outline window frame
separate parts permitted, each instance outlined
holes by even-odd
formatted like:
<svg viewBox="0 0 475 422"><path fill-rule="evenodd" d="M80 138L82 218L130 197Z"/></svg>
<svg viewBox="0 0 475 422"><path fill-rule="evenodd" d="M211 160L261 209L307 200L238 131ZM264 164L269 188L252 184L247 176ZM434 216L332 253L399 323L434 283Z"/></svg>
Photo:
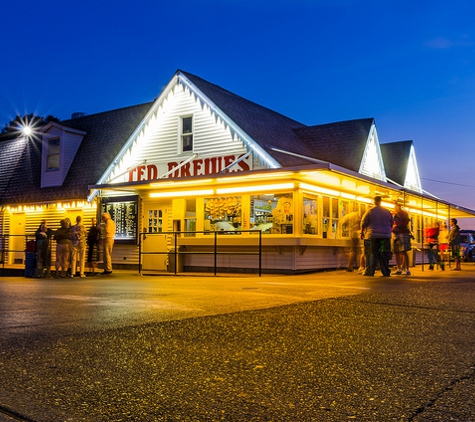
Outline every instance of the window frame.
<svg viewBox="0 0 475 422"><path fill-rule="evenodd" d="M194 146L194 117L191 113L191 115L186 115L180 116L180 124L179 128L180 132L179 134L180 148L181 153L193 152ZM189 132L187 127L185 130L185 122L189 119L191 119L191 128ZM191 139L191 143L190 141L185 142L185 138Z"/></svg>
<svg viewBox="0 0 475 422"><path fill-rule="evenodd" d="M46 167L46 171L49 172L55 171L59 171L61 162L60 163L61 157L61 136L56 136L47 139ZM57 166L50 166L51 161L57 160ZM53 146L54 146L56 151L52 152ZM52 145L53 141L58 145Z"/></svg>

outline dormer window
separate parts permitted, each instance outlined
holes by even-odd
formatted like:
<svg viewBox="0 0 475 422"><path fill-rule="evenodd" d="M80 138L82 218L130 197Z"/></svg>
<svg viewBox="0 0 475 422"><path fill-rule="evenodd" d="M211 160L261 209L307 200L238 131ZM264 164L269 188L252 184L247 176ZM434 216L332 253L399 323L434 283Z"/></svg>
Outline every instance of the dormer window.
<svg viewBox="0 0 475 422"><path fill-rule="evenodd" d="M50 122L42 128L41 171L41 188L57 186L62 186L86 132L66 127L54 122Z"/></svg>
<svg viewBox="0 0 475 422"><path fill-rule="evenodd" d="M60 137L48 139L47 146L47 159L46 157L47 163L47 171L58 171L60 163Z"/></svg>
<svg viewBox="0 0 475 422"><path fill-rule="evenodd" d="M191 116L181 117L181 147L183 152L193 151L193 117Z"/></svg>

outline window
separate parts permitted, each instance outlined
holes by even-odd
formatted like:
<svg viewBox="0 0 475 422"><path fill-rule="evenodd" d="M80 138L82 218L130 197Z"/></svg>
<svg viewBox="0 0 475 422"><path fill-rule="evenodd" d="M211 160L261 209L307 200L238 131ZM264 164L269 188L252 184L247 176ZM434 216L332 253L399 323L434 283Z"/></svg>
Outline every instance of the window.
<svg viewBox="0 0 475 422"><path fill-rule="evenodd" d="M185 202L185 231L188 232L195 232L196 230L196 200L194 199L186 199ZM188 236L196 236L196 234L194 233L189 233L185 235Z"/></svg>
<svg viewBox="0 0 475 422"><path fill-rule="evenodd" d="M47 171L55 171L59 170L60 158L60 138L52 138L48 139L47 148L47 161L46 165Z"/></svg>
<svg viewBox="0 0 475 422"><path fill-rule="evenodd" d="M241 230L241 199L240 195L235 197L222 197L205 199L205 212L204 231L222 231L230 234L234 234L233 232L237 230Z"/></svg>
<svg viewBox="0 0 475 422"><path fill-rule="evenodd" d="M318 234L318 197L308 197L304 196L303 201L303 234Z"/></svg>
<svg viewBox="0 0 475 422"><path fill-rule="evenodd" d="M193 150L193 116L181 117L181 143L182 151L184 152Z"/></svg>
<svg viewBox="0 0 475 422"><path fill-rule="evenodd" d="M251 208L251 229L255 229L262 230L263 233L278 234L293 234L293 215L294 214L292 193L282 194L277 195L273 194L250 196Z"/></svg>

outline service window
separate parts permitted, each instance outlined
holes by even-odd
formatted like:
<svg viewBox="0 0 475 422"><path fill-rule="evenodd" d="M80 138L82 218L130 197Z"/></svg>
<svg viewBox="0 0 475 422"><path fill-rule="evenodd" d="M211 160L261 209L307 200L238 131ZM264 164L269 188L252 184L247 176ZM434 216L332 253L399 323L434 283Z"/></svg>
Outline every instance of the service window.
<svg viewBox="0 0 475 422"><path fill-rule="evenodd" d="M318 197L304 196L303 201L303 234L318 234Z"/></svg>
<svg viewBox="0 0 475 422"><path fill-rule="evenodd" d="M194 199L186 199L185 202L186 209L185 210L185 226L186 236L196 236L196 233L192 233L196 231L196 200Z"/></svg>
<svg viewBox="0 0 475 422"><path fill-rule="evenodd" d="M351 211L350 206L351 208L351 203L348 201L341 201L341 237L344 238L349 238L350 236L350 223L347 216L349 215Z"/></svg>
<svg viewBox="0 0 475 422"><path fill-rule="evenodd" d="M228 234L241 234L240 229L241 231L241 205L242 201L240 196L232 196L228 197L209 198L204 200L205 212L204 231L222 231Z"/></svg>
<svg viewBox="0 0 475 422"><path fill-rule="evenodd" d="M290 192L285 194L274 194L254 195L250 196L251 209L250 212L251 217L250 220L251 229L261 230L264 234L292 234L294 231L294 217L293 197Z"/></svg>
<svg viewBox="0 0 475 422"><path fill-rule="evenodd" d="M323 238L325 238L329 237L328 234L329 227L330 223L330 198L323 195L322 200L322 234Z"/></svg>

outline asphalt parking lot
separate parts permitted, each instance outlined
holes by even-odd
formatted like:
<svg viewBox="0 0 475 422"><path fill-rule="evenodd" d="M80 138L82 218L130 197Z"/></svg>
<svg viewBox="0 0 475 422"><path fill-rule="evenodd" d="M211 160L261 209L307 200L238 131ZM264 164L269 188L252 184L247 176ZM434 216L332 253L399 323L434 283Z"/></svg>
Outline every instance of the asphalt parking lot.
<svg viewBox="0 0 475 422"><path fill-rule="evenodd" d="M365 277L342 271L291 276L185 276L147 277L125 272L115 272L112 276L62 280L50 279L0 278L0 378L0 421L338 421L466 421L475 420L475 265L465 263L461 272L414 269L411 277Z"/></svg>

